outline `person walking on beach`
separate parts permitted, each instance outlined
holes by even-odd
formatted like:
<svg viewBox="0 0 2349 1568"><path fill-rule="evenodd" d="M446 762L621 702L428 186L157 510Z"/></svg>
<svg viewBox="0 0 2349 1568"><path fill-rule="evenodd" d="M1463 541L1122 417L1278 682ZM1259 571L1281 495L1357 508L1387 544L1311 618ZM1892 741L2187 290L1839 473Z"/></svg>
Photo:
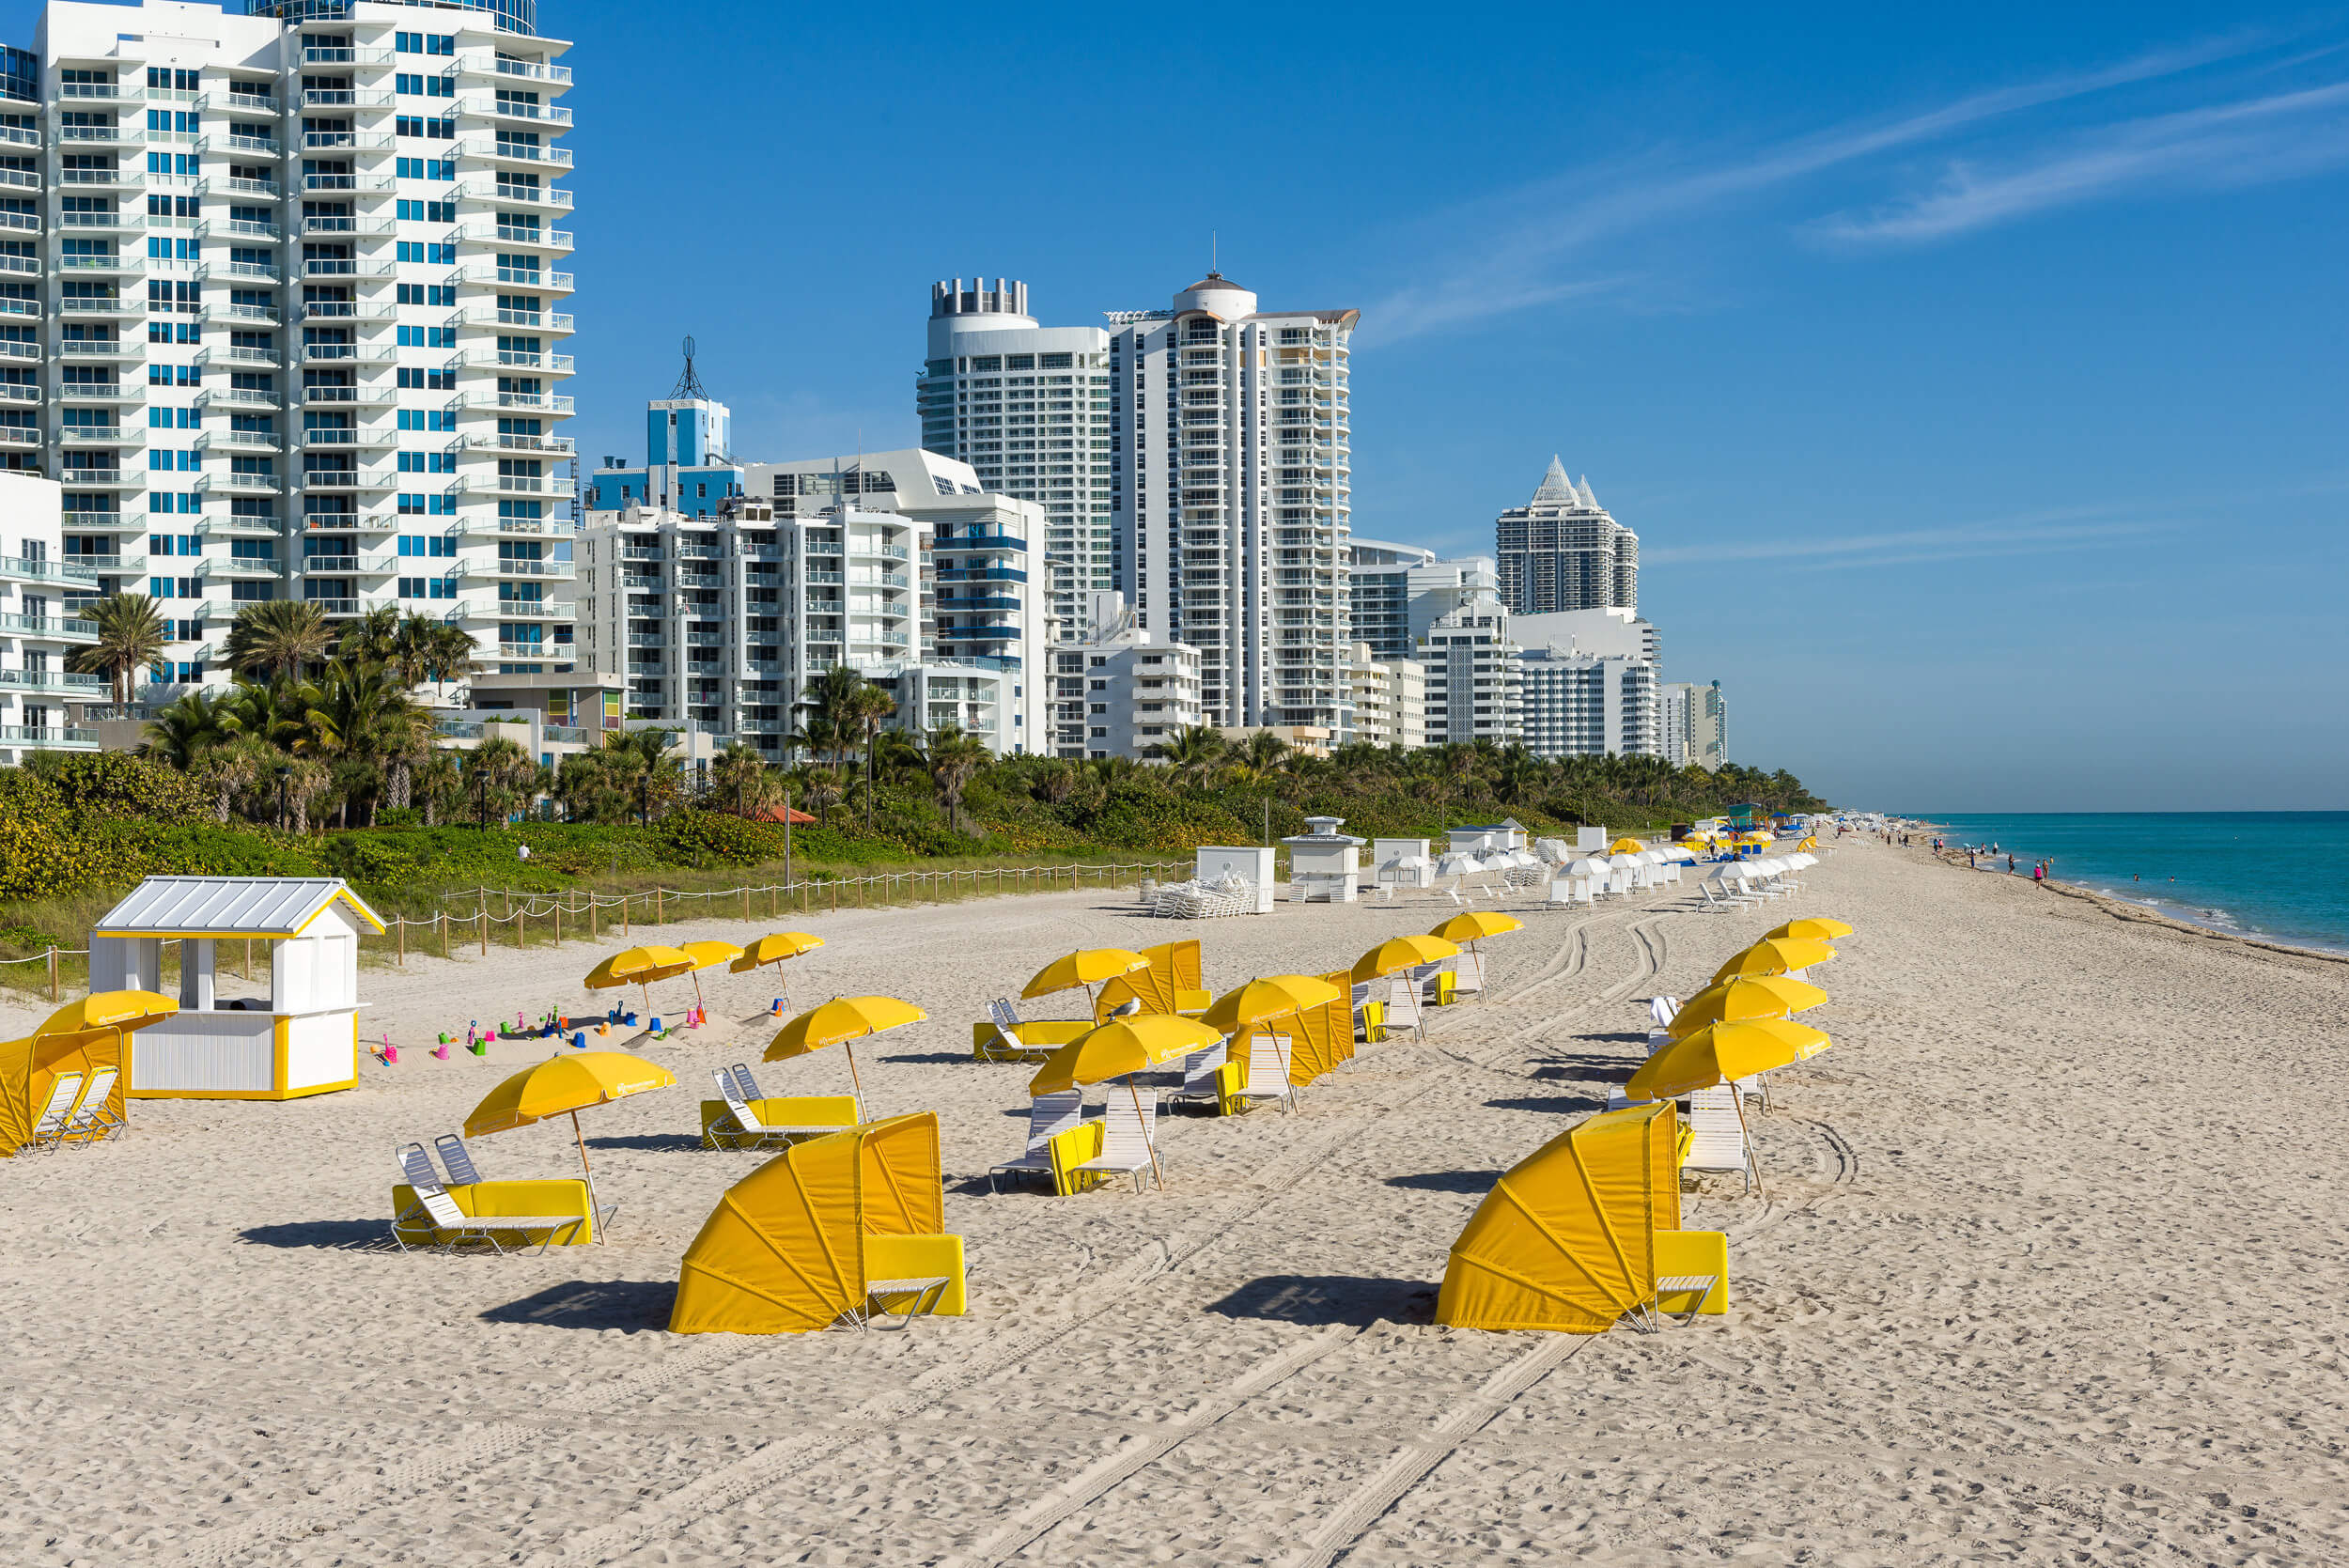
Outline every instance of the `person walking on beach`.
<svg viewBox="0 0 2349 1568"><path fill-rule="evenodd" d="M2046 877L2046 869L2044 863L2035 863L2032 875L2035 887L2043 884Z"/></svg>

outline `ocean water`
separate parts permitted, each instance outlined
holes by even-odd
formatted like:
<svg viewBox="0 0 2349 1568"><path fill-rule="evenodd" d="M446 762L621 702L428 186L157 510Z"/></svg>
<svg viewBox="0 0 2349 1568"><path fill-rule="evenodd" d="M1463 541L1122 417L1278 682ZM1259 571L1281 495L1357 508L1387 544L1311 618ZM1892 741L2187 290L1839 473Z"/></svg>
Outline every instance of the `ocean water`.
<svg viewBox="0 0 2349 1568"><path fill-rule="evenodd" d="M2056 878L2151 907L2167 915L2236 934L2349 953L2349 879L2336 866L2349 848L2349 812L2259 813L1952 815L1920 812L1906 815L1944 825L1952 845L1997 843L2015 854L2020 874L2027 876L2034 860L2047 859Z"/></svg>

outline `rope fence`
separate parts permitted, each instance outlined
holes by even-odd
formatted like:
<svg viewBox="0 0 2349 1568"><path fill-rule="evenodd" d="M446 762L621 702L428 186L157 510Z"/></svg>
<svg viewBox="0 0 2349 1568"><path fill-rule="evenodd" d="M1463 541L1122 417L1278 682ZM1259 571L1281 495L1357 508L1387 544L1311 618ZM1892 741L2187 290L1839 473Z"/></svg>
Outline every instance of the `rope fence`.
<svg viewBox="0 0 2349 1568"><path fill-rule="evenodd" d="M481 887L443 894L443 902L472 901L471 912L443 909L430 919L391 916L378 942L390 941L397 965L404 967L412 929L424 934L415 950L447 958L468 945L487 956L493 928L514 926L514 947L527 947L535 920L559 948L568 919L574 939L600 940L605 927L616 924L620 936L629 935L633 924L662 924L687 918L682 908L690 900L704 901L698 918L710 918L714 900L739 900L740 920L757 919L756 900L764 898L766 917L839 911L847 895L853 893L852 909L897 903L945 902L960 896L1081 890L1089 875L1097 888L1122 888L1129 876L1137 886L1144 874L1189 869L1188 861L896 872L856 877L815 877L698 892L661 888L609 895L580 889L554 893ZM45 963L51 1001L60 1000L60 958L86 957L89 950L51 947L45 954L0 961L0 967ZM251 978L253 942L245 940L244 972ZM503 899L503 913L490 913L491 899ZM166 939L161 945L169 948L180 939Z"/></svg>

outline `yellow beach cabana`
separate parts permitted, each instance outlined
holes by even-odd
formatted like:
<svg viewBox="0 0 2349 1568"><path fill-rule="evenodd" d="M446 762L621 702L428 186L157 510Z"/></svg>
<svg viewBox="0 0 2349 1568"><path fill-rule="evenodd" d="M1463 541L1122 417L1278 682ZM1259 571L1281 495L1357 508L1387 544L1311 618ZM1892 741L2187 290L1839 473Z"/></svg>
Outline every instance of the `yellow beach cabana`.
<svg viewBox="0 0 2349 1568"><path fill-rule="evenodd" d="M131 1034L174 1014L179 1009L169 998L151 992L100 992L59 1009L27 1038L0 1044L0 1158L14 1155L27 1143L49 1104L55 1080L62 1075L80 1074L83 1082L74 1109L104 1128L119 1128L127 1123L127 1060L133 1054ZM89 1101L96 1076L110 1069L114 1073L101 1101Z"/></svg>
<svg viewBox="0 0 2349 1568"><path fill-rule="evenodd" d="M792 1146L726 1190L684 1255L670 1327L675 1333L777 1333L816 1331L845 1320L862 1325L883 1313L959 1315L966 1309L962 1237L942 1233L941 1168L937 1115L922 1112L874 1122Z"/></svg>
<svg viewBox="0 0 2349 1568"><path fill-rule="evenodd" d="M127 1073L131 1098L200 1097L284 1100L353 1087L357 1077L358 1036L357 960L360 936L387 929L382 920L339 878L149 877L98 922L89 936L92 991L159 990L163 945L176 940L179 958L179 1013L141 1030ZM220 944L241 940L267 944L269 958L269 995L222 1000L218 995Z"/></svg>
<svg viewBox="0 0 2349 1568"><path fill-rule="evenodd" d="M1129 1001L1140 1001L1142 1013L1196 1016L1207 1007L1212 997L1204 986L1202 943L1196 939L1167 943L1138 951L1150 962L1148 968L1117 976L1105 983L1094 1003L1095 1023L1106 1022L1116 1007Z"/></svg>
<svg viewBox="0 0 2349 1568"><path fill-rule="evenodd" d="M1561 1134L1500 1177L1452 1249L1435 1315L1440 1325L1492 1330L1543 1329L1587 1334L1603 1332L1626 1314L1644 1319L1660 1312L1721 1314L1727 1303L1726 1235L1680 1229L1676 1115L1662 1102L1599 1113Z"/></svg>

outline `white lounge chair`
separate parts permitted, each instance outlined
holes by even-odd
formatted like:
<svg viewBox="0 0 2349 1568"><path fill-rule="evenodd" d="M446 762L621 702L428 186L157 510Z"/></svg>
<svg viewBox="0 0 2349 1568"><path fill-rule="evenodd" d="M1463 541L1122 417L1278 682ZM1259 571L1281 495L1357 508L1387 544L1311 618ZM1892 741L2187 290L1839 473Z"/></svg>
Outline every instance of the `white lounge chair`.
<svg viewBox="0 0 2349 1568"><path fill-rule="evenodd" d="M63 1127L80 1094L85 1079L81 1072L58 1074L54 1079L50 1096L36 1123L24 1146L53 1153L60 1146L59 1140Z"/></svg>
<svg viewBox="0 0 2349 1568"><path fill-rule="evenodd" d="M391 1223L391 1235L405 1252L423 1250L452 1253L465 1242L486 1242L501 1256L508 1251L501 1237L519 1238L526 1246L528 1232L544 1232L537 1250L543 1253L556 1234L586 1223L583 1215L468 1217L442 1185L423 1144L412 1142L397 1153L403 1179L415 1194L415 1202ZM402 1227L419 1223L428 1231L447 1233L443 1241L411 1243Z"/></svg>
<svg viewBox="0 0 2349 1568"><path fill-rule="evenodd" d="M1695 1091L1688 1095L1688 1120L1692 1138L1688 1156L1682 1168L1694 1171L1736 1172L1743 1177L1746 1191L1753 1189L1756 1174L1754 1159L1743 1120L1735 1101L1736 1089L1725 1084Z"/></svg>
<svg viewBox="0 0 2349 1568"><path fill-rule="evenodd" d="M998 1172L1018 1176L1041 1174L1050 1180L1052 1168L1048 1145L1052 1138L1076 1126L1081 1116L1082 1090L1071 1089L1034 1096L1032 1100L1027 1139L1022 1155L988 1168L989 1191L999 1191Z"/></svg>
<svg viewBox="0 0 2349 1568"><path fill-rule="evenodd" d="M1216 1077L1228 1057L1228 1040L1188 1054L1183 1061L1180 1084L1172 1092L1170 1098L1186 1103L1200 1101L1214 1103L1218 1098Z"/></svg>
<svg viewBox="0 0 2349 1568"><path fill-rule="evenodd" d="M445 1134L435 1139L434 1146L451 1186L464 1186L478 1183L485 1179L471 1157L469 1147L460 1134Z"/></svg>
<svg viewBox="0 0 2349 1568"><path fill-rule="evenodd" d="M714 1069L712 1079L728 1109L725 1116L712 1122L707 1130L711 1142L723 1149L736 1150L788 1146L794 1137L839 1131L840 1127L786 1127L764 1124L741 1094L737 1080L728 1069Z"/></svg>
<svg viewBox="0 0 2349 1568"><path fill-rule="evenodd" d="M1268 1100L1281 1104L1284 1111L1295 1110L1294 1089L1290 1081L1293 1044L1291 1036L1258 1034L1251 1038L1247 1085L1238 1092L1238 1097L1251 1101Z"/></svg>
<svg viewBox="0 0 2349 1568"><path fill-rule="evenodd" d="M1486 974L1483 954L1465 950L1454 959L1446 961L1451 965L1453 975L1455 995L1482 994L1486 988Z"/></svg>
<svg viewBox="0 0 2349 1568"><path fill-rule="evenodd" d="M1420 986L1415 973L1391 976L1385 1014L1385 1026L1390 1032L1407 1027L1423 1039Z"/></svg>
<svg viewBox="0 0 2349 1568"><path fill-rule="evenodd" d="M1138 1194L1143 1190L1143 1176L1153 1172L1152 1157L1157 1106L1155 1094L1141 1094L1138 1111L1134 1097L1122 1080L1112 1080L1105 1085L1105 1120L1103 1154L1077 1167L1078 1172L1131 1174Z"/></svg>
<svg viewBox="0 0 2349 1568"><path fill-rule="evenodd" d="M105 1109L119 1073L118 1067L105 1066L93 1073L77 1104L56 1134L57 1141L80 1144L100 1141L124 1131L124 1122Z"/></svg>

